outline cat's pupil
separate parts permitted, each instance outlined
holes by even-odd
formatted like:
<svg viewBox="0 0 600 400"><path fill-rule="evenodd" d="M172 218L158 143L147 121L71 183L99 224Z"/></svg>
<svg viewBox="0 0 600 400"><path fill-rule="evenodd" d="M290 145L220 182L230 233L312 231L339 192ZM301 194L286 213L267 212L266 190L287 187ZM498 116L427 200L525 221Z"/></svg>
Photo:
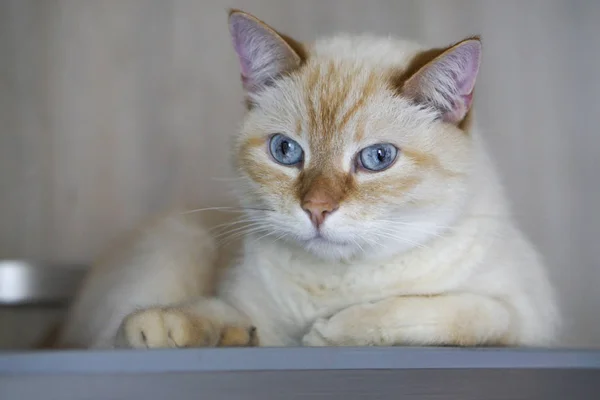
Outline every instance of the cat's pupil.
<svg viewBox="0 0 600 400"><path fill-rule="evenodd" d="M269 144L269 150L274 160L283 165L292 166L297 164L303 160L303 151L300 145L293 140L281 134L276 134L271 137Z"/></svg>
<svg viewBox="0 0 600 400"><path fill-rule="evenodd" d="M386 154L385 149L381 148L380 147L377 151L377 158L379 162L381 162L385 161L386 157L385 158Z"/></svg>

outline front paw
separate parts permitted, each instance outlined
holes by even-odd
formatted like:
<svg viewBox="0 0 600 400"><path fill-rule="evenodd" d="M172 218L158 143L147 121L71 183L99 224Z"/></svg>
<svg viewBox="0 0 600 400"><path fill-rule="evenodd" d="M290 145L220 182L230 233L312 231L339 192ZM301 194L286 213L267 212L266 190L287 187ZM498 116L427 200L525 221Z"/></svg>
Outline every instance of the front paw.
<svg viewBox="0 0 600 400"><path fill-rule="evenodd" d="M302 340L303 346L363 346L375 344L365 339L365 334L372 329L356 314L357 309L349 309L343 311L328 318L318 318L313 324L311 328Z"/></svg>
<svg viewBox="0 0 600 400"><path fill-rule="evenodd" d="M320 347L331 346L332 344L327 337L328 325L328 321L324 318L318 318L314 323L308 333L303 337L302 342L302 346L313 347Z"/></svg>
<svg viewBox="0 0 600 400"><path fill-rule="evenodd" d="M119 330L116 343L117 347L144 348L170 348L193 347L207 347L256 346L258 342L255 327L223 326L217 321L197 316L179 308L151 308L131 314L125 318Z"/></svg>

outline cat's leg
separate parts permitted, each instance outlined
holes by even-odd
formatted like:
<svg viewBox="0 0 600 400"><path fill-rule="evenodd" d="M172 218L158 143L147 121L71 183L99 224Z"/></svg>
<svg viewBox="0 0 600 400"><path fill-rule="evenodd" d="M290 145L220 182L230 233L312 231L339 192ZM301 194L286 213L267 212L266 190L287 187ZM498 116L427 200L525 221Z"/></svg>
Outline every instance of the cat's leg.
<svg viewBox="0 0 600 400"><path fill-rule="evenodd" d="M498 300L474 294L464 293L433 296L397 297L373 303L355 305L345 309L327 319L318 319L303 339L303 344L307 346L391 346L396 345L445 346L511 345L515 339L511 329L512 316L508 307Z"/></svg>
<svg viewBox="0 0 600 400"><path fill-rule="evenodd" d="M121 347L144 348L215 347L258 346L258 336L249 319L232 307L217 298L203 298L188 303L163 307L150 308L132 313L123 320L116 337L115 347Z"/></svg>
<svg viewBox="0 0 600 400"><path fill-rule="evenodd" d="M74 348L103 348L112 347L116 333L124 317L137 310L185 302L204 296L211 296L214 290L217 251L215 242L205 227L190 216L178 212L174 212L163 217L158 218L150 224L142 227L128 240L121 240L118 247L109 251L107 255L92 268L71 305L55 346Z"/></svg>

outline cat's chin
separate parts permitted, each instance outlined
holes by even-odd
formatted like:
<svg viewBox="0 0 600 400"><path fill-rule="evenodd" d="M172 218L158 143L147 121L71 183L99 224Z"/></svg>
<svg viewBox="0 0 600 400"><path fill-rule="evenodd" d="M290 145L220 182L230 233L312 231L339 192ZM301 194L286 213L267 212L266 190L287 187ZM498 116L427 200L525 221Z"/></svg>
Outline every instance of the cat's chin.
<svg viewBox="0 0 600 400"><path fill-rule="evenodd" d="M320 236L316 236L302 242L302 246L310 253L319 258L332 261L347 260L361 255L362 251L355 243L334 240Z"/></svg>

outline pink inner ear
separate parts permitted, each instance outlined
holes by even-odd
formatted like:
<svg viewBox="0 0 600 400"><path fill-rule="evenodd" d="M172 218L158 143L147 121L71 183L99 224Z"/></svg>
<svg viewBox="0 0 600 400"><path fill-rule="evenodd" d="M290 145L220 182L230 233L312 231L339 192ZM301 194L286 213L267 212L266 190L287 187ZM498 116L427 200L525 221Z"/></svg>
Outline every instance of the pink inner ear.
<svg viewBox="0 0 600 400"><path fill-rule="evenodd" d="M442 117L446 122L459 123L466 115L472 105L473 97L473 91L478 73L480 61L481 49L480 41L472 40L460 45L452 51L446 56L446 60L441 62L441 67L449 70L444 74L454 78L454 89L451 80L449 89L451 94L451 107L444 113Z"/></svg>
<svg viewBox="0 0 600 400"><path fill-rule="evenodd" d="M229 19L230 30L234 47L239 59L244 88L248 91L254 91L271 81L275 77L298 62L299 58L279 35L259 21L240 13L233 13Z"/></svg>
<svg viewBox="0 0 600 400"><path fill-rule="evenodd" d="M233 14L230 18L230 30L234 47L239 59L242 76L246 78L250 76L252 72L252 62L250 56L250 50L252 38L261 35L257 35L252 31L256 31L256 23L242 15ZM256 42L253 46L256 47Z"/></svg>
<svg viewBox="0 0 600 400"><path fill-rule="evenodd" d="M481 55L481 43L474 39L461 43L447 51L417 74L413 81L409 83L409 93L419 98L427 99L429 103L441 111L442 120L453 123L458 123L463 119L471 107L473 98L473 91L479 68Z"/></svg>
<svg viewBox="0 0 600 400"><path fill-rule="evenodd" d="M458 46L451 54L450 57L454 58L457 65L457 92L462 95L470 95L474 89L475 83L479 68L481 55L481 45L479 41L472 40Z"/></svg>

